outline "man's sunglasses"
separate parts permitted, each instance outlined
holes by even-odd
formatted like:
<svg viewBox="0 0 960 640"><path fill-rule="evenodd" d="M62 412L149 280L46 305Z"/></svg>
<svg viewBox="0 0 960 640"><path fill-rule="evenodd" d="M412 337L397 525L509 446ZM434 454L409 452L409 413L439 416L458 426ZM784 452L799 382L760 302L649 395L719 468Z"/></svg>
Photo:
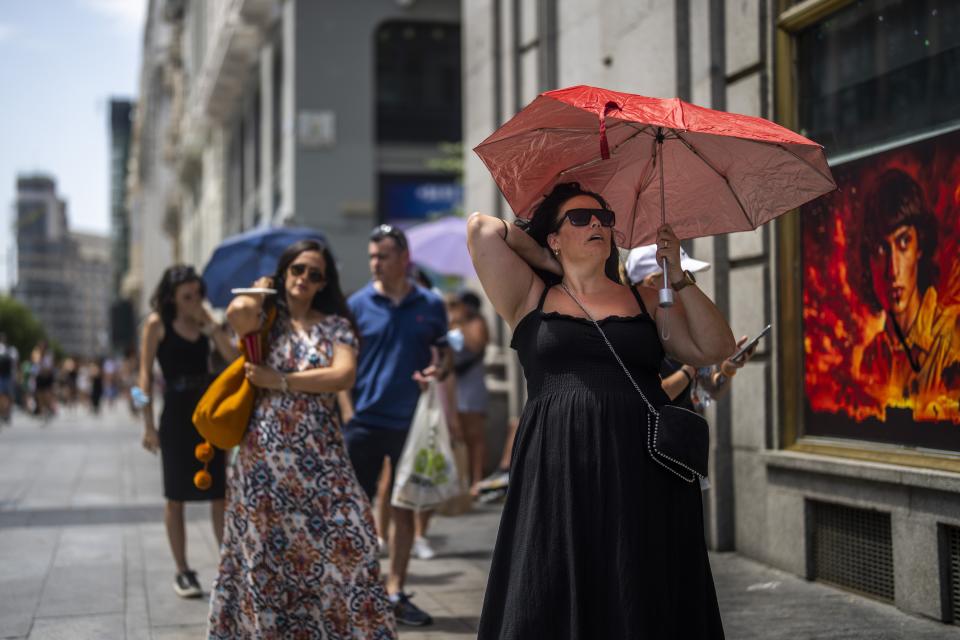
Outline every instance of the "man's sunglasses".
<svg viewBox="0 0 960 640"><path fill-rule="evenodd" d="M387 224L382 224L373 229L370 235L370 240L377 243L387 237L393 238L400 250L406 250L408 246L407 240L404 232L400 229Z"/></svg>
<svg viewBox="0 0 960 640"><path fill-rule="evenodd" d="M301 263L299 263L290 265L289 270L294 277L299 277L307 273L308 280L312 283L317 284L324 282L326 276L316 269L308 269L307 266Z"/></svg>
<svg viewBox="0 0 960 640"><path fill-rule="evenodd" d="M607 209L575 208L565 212L555 226L555 229L559 229L565 219L569 220L571 225L577 227L587 226L595 216L602 227L613 227L615 223L615 213Z"/></svg>

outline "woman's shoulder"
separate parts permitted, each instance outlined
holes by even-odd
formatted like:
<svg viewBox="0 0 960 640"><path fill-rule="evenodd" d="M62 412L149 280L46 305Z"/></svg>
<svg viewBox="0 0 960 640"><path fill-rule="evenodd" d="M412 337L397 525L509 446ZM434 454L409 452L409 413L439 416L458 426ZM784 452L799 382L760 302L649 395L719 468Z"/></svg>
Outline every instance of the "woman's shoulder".
<svg viewBox="0 0 960 640"><path fill-rule="evenodd" d="M343 316L336 314L327 314L318 326L323 327L323 332L327 338L333 341L347 344L353 346L357 346L358 342L358 337L349 319Z"/></svg>
<svg viewBox="0 0 960 640"><path fill-rule="evenodd" d="M636 284L629 287L632 291L642 299L645 307L644 311L649 313L651 309L655 311L659 304L659 294L657 290L651 287L640 284Z"/></svg>
<svg viewBox="0 0 960 640"><path fill-rule="evenodd" d="M154 311L147 315L144 321L144 330L147 335L155 334L162 335L165 327L165 322L158 312Z"/></svg>
<svg viewBox="0 0 960 640"><path fill-rule="evenodd" d="M352 331L352 325L347 318L338 314L333 313L329 314L318 314L315 324L326 328L333 331L346 330Z"/></svg>

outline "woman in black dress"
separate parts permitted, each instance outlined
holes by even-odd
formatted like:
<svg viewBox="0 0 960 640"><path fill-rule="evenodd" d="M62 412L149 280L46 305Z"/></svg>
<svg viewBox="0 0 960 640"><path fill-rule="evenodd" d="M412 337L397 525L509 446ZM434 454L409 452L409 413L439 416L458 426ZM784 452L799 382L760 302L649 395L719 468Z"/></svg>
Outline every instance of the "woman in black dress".
<svg viewBox="0 0 960 640"><path fill-rule="evenodd" d="M209 339L213 339L217 349L225 359L235 359L239 354L230 337L211 318L203 305L205 290L202 280L192 267L177 265L166 269L151 299L152 312L145 321L141 343L139 386L148 395L153 388L154 359L158 359L164 380L164 399L159 430L155 429L152 403L143 408L144 424L143 445L150 453L160 451L163 471L164 495L166 499L165 522L168 538L177 569L173 589L180 597L201 597L202 590L196 576L187 563L184 501L211 501L211 515L218 546L222 538L224 512L225 478L224 453L218 449L208 468L213 480L212 486L205 490L198 489L193 483L194 475L204 465L195 458L195 447L203 441L192 422L193 411L211 380Z"/></svg>
<svg viewBox="0 0 960 640"><path fill-rule="evenodd" d="M492 563L479 629L480 640L505 639L645 638L694 640L724 637L704 539L700 487L678 478L649 458L646 448L646 406L583 309L596 319L647 398L657 408L667 403L657 371L664 354L694 365L709 365L732 354L735 343L728 325L711 301L676 267L676 302L667 315L658 305L657 291L620 285L612 215L602 196L581 190L575 182L558 185L540 204L525 231L496 218L475 213L468 222L468 243L481 283L500 316L514 329L512 347L518 351L529 391L513 450L510 484ZM658 257L678 267L680 243L668 225L657 231ZM667 329L670 338L661 344L657 329Z"/></svg>

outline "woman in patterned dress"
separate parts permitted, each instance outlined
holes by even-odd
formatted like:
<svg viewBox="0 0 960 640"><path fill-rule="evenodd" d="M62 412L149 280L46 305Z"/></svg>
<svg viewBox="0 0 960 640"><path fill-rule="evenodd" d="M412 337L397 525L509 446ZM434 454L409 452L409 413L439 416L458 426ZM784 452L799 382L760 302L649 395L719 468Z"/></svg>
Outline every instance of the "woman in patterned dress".
<svg viewBox="0 0 960 640"><path fill-rule="evenodd" d="M258 280L255 286L276 287L277 320L270 332L268 354L263 365L247 365L247 378L259 389L256 405L228 483L228 505L219 572L211 597L208 638L326 638L395 639L395 624L379 572L376 532L369 503L357 481L344 446L336 406L336 392L352 387L356 370L357 334L339 284L335 263L328 249L316 241L301 241L288 248L280 258L276 276ZM242 336L257 329L264 303L262 296L240 295L230 305L226 314L235 331Z"/></svg>

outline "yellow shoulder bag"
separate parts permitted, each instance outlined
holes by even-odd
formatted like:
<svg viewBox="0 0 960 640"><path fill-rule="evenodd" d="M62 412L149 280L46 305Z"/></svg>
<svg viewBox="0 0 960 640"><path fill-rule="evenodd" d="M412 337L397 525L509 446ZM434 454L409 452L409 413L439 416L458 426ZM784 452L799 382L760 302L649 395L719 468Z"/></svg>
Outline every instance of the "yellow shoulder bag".
<svg viewBox="0 0 960 640"><path fill-rule="evenodd" d="M195 454L205 467L194 476L194 484L202 490L208 489L212 481L206 466L213 457L212 445L223 450L227 450L239 445L243 438L251 416L256 395L256 388L246 379L244 366L247 362L260 363L267 348L267 338L276 316L276 308L271 308L260 330L243 338L240 343L241 355L222 372L209 386L199 401L192 416L195 427L206 442L197 446Z"/></svg>

